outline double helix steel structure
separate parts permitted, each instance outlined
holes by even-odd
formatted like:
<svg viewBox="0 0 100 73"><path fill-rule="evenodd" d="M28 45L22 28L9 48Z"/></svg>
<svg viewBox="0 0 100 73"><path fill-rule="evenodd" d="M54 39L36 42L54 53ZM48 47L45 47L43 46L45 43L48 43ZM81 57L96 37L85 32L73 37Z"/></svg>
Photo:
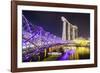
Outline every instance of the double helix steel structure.
<svg viewBox="0 0 100 73"><path fill-rule="evenodd" d="M62 40L63 39L55 35L50 33L51 32L46 31L40 26L35 25L28 21L24 15L22 17L22 44L23 50L22 48L23 52L23 60L25 60L29 58L31 58L32 55L35 54L33 55L38 55L39 53L43 51L44 53L44 49L47 49L51 46L62 44L67 43L66 41Z"/></svg>
<svg viewBox="0 0 100 73"><path fill-rule="evenodd" d="M51 33L46 31L40 26L35 25L30 22L26 19L24 15L22 17L22 25L23 23L22 28L22 36L23 48L24 48L30 45L30 46L33 45L36 47L40 47L39 46L41 47L42 46L55 44L62 43L66 43L66 41L63 41L62 38L58 37L55 35L51 34Z"/></svg>

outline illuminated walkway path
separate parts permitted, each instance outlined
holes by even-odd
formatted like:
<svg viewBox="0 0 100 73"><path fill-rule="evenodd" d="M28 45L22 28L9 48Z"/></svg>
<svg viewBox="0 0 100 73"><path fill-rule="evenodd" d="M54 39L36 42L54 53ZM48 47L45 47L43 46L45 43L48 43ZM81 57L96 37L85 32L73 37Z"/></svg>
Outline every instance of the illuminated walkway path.
<svg viewBox="0 0 100 73"><path fill-rule="evenodd" d="M61 56L56 60L69 60L69 56L75 53L75 50L69 50L67 51Z"/></svg>

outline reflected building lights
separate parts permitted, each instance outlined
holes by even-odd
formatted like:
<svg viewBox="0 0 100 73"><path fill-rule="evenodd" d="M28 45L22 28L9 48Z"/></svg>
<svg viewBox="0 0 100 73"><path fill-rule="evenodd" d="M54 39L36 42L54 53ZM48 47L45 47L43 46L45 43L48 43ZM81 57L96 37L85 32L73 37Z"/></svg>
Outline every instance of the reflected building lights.
<svg viewBox="0 0 100 73"><path fill-rule="evenodd" d="M46 58L47 54L47 51L49 50L46 50L50 48L51 53L54 48L57 51L57 49L58 49L62 50L58 52L58 53L56 52L56 55L59 54L59 52L62 53L64 52L63 56L60 58L58 59L61 60L65 60L69 59L69 56L75 53L76 47L70 47L74 45L74 46L78 44L76 43L81 43L82 47L84 43L85 44L87 45L87 43L90 43L88 41L84 40L79 40L75 39L78 37L78 27L69 23L67 19L66 21L64 17L64 21L62 17L62 19L64 22L63 24L65 28L66 22L67 23L71 25L68 28L68 32L72 32L70 33L67 33L65 31L66 29L66 28L63 29L62 38L59 37L55 35L50 33L51 32L46 31L41 27L33 24L28 21L25 17L23 14L22 18L22 22L23 26L22 25L23 29L22 27L23 30L22 35L22 40L23 56L23 60L26 61L30 61L30 58L31 60L33 56L37 56L34 58L34 61L38 59L36 57L39 57L39 61L40 60L40 56L44 53ZM79 51L78 49L79 53L82 49L82 51L85 51L89 53L89 50L88 49L84 50L84 48L81 48ZM65 33L66 33L66 35L68 34L68 37L65 36ZM67 43L67 47L66 45ZM70 27L72 28L69 28Z"/></svg>

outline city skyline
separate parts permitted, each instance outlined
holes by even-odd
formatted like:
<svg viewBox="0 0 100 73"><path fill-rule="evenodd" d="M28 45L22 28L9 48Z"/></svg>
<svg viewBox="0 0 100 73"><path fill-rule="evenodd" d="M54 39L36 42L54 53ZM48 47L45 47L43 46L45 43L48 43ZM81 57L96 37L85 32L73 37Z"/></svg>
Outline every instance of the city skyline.
<svg viewBox="0 0 100 73"><path fill-rule="evenodd" d="M24 14L22 15L26 15L25 16L32 24L40 26L44 28L44 30L45 30L51 33L52 34L57 35L55 36L61 37L62 35L62 30L63 24L61 20L61 16L63 16L72 24L78 26L79 34L78 32L79 36L80 37L89 38L90 36L90 14L84 13L75 13L61 12L55 12L41 11L25 11L25 9L22 13Z"/></svg>

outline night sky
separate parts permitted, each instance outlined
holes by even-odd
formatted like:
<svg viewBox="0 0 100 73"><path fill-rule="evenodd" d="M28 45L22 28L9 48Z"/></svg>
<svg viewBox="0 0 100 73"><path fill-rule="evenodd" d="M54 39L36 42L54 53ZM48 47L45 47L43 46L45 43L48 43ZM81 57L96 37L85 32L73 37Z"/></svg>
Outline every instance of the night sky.
<svg viewBox="0 0 100 73"><path fill-rule="evenodd" d="M89 38L90 36L90 14L86 13L75 13L61 12L55 12L41 11L31 11L25 10L27 11L23 10L23 12L22 12L24 16L28 19L28 21L35 25L42 26L44 30L49 32L57 36L61 37L62 35L62 28L63 24L61 18L61 16L63 16L72 24L78 26L78 29L79 33L78 31L79 37Z"/></svg>

